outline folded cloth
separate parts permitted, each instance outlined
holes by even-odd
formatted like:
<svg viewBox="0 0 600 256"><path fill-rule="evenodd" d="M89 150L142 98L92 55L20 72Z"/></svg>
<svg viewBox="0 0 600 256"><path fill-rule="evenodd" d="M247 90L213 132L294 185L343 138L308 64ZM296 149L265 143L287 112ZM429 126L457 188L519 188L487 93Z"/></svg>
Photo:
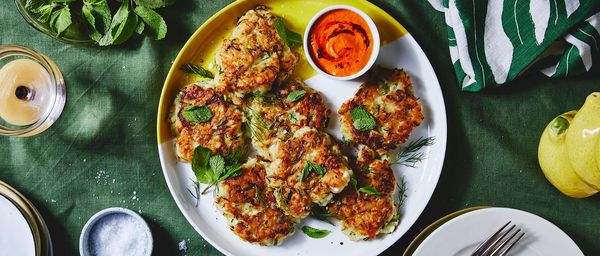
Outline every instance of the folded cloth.
<svg viewBox="0 0 600 256"><path fill-rule="evenodd" d="M594 61L600 62L600 0L429 0L430 4L437 10L444 12L446 22L448 26L448 36L450 53L459 84L463 91L478 91L508 83L531 67L541 68L541 72L552 78L584 73L590 70Z"/></svg>

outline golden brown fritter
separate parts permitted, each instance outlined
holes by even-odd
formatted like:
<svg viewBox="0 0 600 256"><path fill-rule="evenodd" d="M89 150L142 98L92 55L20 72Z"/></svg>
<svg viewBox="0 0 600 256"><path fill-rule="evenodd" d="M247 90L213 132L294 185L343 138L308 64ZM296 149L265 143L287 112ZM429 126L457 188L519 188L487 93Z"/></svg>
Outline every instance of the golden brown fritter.
<svg viewBox="0 0 600 256"><path fill-rule="evenodd" d="M352 186L348 186L343 192L336 196L332 202L328 207L329 211L335 214L341 221L342 231L353 240L371 239L376 237L379 234L393 232L398 223L399 218L396 204L393 199L396 189L396 180L392 170L387 159L379 159L374 151L361 146L359 150L359 154L358 159L354 165L355 175L357 182L356 187ZM364 187L371 187L380 195L371 195L357 190Z"/></svg>
<svg viewBox="0 0 600 256"><path fill-rule="evenodd" d="M285 214L282 210L278 208L271 189L266 186L265 181L265 166L261 159L253 158L243 165L243 173L239 176L230 178L220 182L218 185L218 193L215 199L215 204L222 212L226 218L229 226L233 232L245 241L262 245L276 245L281 243L283 239L293 234L295 230L295 224L299 221Z"/></svg>
<svg viewBox="0 0 600 256"><path fill-rule="evenodd" d="M423 117L421 106L413 93L411 80L407 73L399 69L388 69L379 67L370 73L368 80L362 85L354 97L345 102L338 111L341 117L341 131L345 139L353 143L366 145L380 152L394 149L405 142L414 128L422 123ZM375 129L368 131L360 131L355 127L350 113L352 109L359 107L364 108L368 113L374 117L376 124Z"/></svg>
<svg viewBox="0 0 600 256"><path fill-rule="evenodd" d="M280 139L285 140L290 138L294 132L303 127L310 127L322 131L327 127L331 111L328 107L319 93L299 81L293 80L279 86L274 87L271 91L261 95L249 98L246 107L246 119L249 127L251 140L253 145L257 150L259 154L265 157L269 156L268 149L273 143L274 139ZM288 99L289 93L296 94L304 92L303 96L292 101Z"/></svg>
<svg viewBox="0 0 600 256"><path fill-rule="evenodd" d="M305 127L296 131L290 139L286 140L277 139L269 149L272 161L267 170L267 186L276 189L275 197L280 208L293 217L302 218L308 216L312 203L324 206L330 201L334 194L341 192L347 185L352 175L352 171L348 166L346 157L341 154L339 147L328 134L309 127Z"/></svg>
<svg viewBox="0 0 600 256"><path fill-rule="evenodd" d="M215 79L220 90L234 93L238 98L250 92L264 92L269 90L274 82L281 82L289 75L298 60L298 56L290 50L279 36L274 26L275 16L268 11L263 5L246 12L238 21L229 39L225 39L216 52L216 63L218 67L218 72Z"/></svg>
<svg viewBox="0 0 600 256"><path fill-rule="evenodd" d="M219 93L208 84L193 84L185 87L178 95L171 110L172 114L171 122L172 122L177 135L177 153L180 158L188 161L192 160L194 149L198 146L202 146L209 149L214 153L226 154L243 149L242 112L235 106L225 101ZM208 122L200 123L187 122L182 113L186 106L207 106L211 111L213 116Z"/></svg>

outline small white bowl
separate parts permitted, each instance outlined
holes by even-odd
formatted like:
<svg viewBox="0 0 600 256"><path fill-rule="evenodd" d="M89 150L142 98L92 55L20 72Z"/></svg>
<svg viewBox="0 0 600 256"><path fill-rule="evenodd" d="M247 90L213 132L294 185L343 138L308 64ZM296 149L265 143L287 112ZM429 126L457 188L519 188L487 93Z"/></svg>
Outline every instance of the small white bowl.
<svg viewBox="0 0 600 256"><path fill-rule="evenodd" d="M140 224L142 234L139 235L145 235L148 240L146 247L147 256L149 256L152 254L153 246L153 240L151 232L149 227L145 220L138 214L128 209L117 207L113 207L102 210L92 216L87 222L84 226L80 236L79 246L80 256L89 256L93 254L89 251L90 233L95 225L102 219L110 215L115 214L123 214L127 215L131 217Z"/></svg>
<svg viewBox="0 0 600 256"><path fill-rule="evenodd" d="M366 73L374 64L378 56L380 48L380 38L377 27L372 19L365 13L359 9L348 5L333 5L322 10L315 15L308 24L304 34L303 45L306 57L310 65L320 74L326 77L337 80L352 80ZM349 10L361 16L365 20L369 27L373 40L372 44L373 48L370 58L365 67L358 72L349 76L340 77L331 75L322 70L313 60L310 51L311 49L309 40L310 32L314 24L320 17L329 12L334 10L338 10L341 9Z"/></svg>

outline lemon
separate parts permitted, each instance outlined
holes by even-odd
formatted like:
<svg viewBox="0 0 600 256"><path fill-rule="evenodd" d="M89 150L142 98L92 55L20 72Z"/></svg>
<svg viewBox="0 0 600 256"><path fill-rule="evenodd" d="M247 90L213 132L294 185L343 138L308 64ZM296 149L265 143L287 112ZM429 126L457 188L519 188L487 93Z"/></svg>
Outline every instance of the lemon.
<svg viewBox="0 0 600 256"><path fill-rule="evenodd" d="M596 144L600 135L600 92L595 92L588 96L583 106L574 117L566 134L566 146L570 163L577 175L584 181L594 188L600 191L600 167L596 162Z"/></svg>
<svg viewBox="0 0 600 256"><path fill-rule="evenodd" d="M540 166L547 180L561 192L568 196L576 198L582 198L590 196L598 192L597 190L591 187L577 176L569 161L565 139L567 131L569 130L570 124L577 111L570 111L558 116L549 123L541 136L538 151L538 158Z"/></svg>

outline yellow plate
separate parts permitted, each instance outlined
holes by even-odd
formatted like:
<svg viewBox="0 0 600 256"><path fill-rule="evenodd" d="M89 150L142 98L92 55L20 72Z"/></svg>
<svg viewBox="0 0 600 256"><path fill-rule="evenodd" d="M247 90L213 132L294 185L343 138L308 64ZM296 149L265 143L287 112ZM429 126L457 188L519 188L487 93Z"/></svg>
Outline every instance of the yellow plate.
<svg viewBox="0 0 600 256"><path fill-rule="evenodd" d="M172 139L168 119L169 107L180 88L196 81L193 76L187 75L178 68L183 64L192 63L214 71L213 65L215 52L220 43L222 38L227 37L235 26L235 17L240 17L244 13L259 4L268 6L274 14L284 18L288 28L300 34L304 34L304 29L315 14L326 7L337 4L345 4L354 6L362 10L372 18L381 32L381 41L383 45L393 41L407 34L406 30L392 17L384 11L367 1L353 0L312 1L300 0L286 0L257 1L241 0L235 2L218 12L205 22L190 38L179 53L169 72L162 90L158 114L158 144ZM294 70L293 77L305 80L317 74L309 65L301 48L293 49L302 57Z"/></svg>

